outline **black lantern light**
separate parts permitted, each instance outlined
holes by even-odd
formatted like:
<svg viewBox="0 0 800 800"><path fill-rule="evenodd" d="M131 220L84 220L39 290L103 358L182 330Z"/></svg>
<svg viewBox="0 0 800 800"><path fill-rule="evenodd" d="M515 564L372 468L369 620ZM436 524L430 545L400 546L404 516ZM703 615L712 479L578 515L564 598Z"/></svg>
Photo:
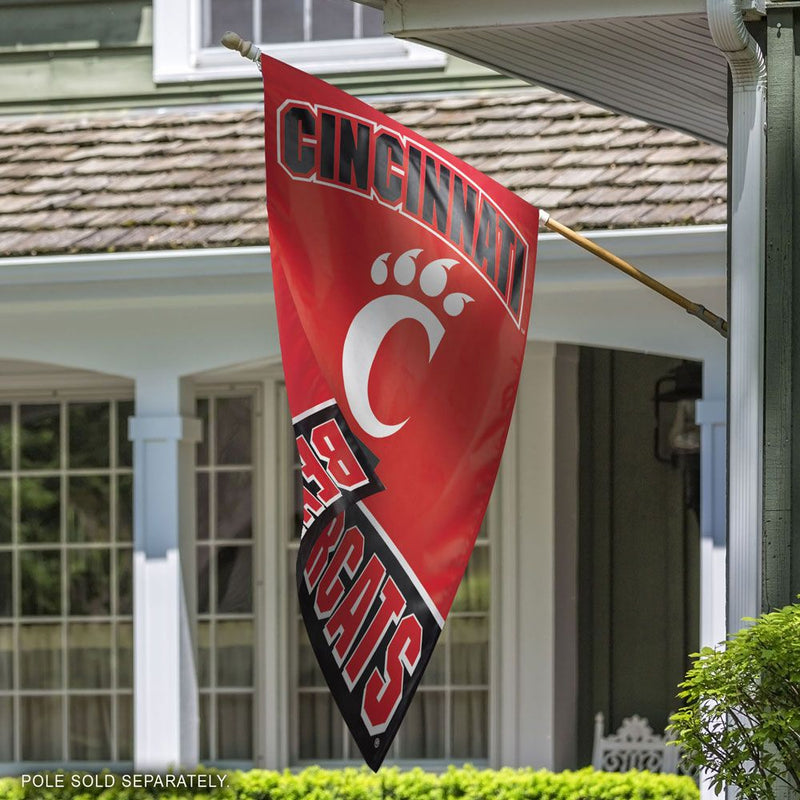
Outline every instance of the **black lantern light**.
<svg viewBox="0 0 800 800"><path fill-rule="evenodd" d="M686 360L656 381L654 391L654 455L657 460L684 471L684 501L687 509L699 514L700 478L700 430L695 421L695 403L702 395L702 364ZM672 406L671 416L663 406Z"/></svg>

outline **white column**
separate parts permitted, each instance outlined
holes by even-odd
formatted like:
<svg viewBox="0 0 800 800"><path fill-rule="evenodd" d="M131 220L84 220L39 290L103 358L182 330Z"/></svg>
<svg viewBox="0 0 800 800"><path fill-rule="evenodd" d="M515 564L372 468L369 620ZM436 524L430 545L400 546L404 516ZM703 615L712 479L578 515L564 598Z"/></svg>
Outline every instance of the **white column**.
<svg viewBox="0 0 800 800"><path fill-rule="evenodd" d="M700 594L700 647L711 646L725 639L726 631L726 454L726 406L724 395L718 399L706 399L696 402L696 421L701 430L701 471L700 488L701 496L700 543L701 547L700 562L701 581Z"/></svg>
<svg viewBox="0 0 800 800"><path fill-rule="evenodd" d="M514 417L506 445L497 492L499 534L494 540L495 611L493 701L496 713L492 766L524 766L558 768L571 759L575 728L576 657L575 554L577 528L575 488L577 484L577 409L576 405L577 351L550 343L528 342Z"/></svg>
<svg viewBox="0 0 800 800"><path fill-rule="evenodd" d="M726 358L705 359L703 369L703 400L696 403L696 421L701 430L700 529L700 647L712 646L725 639L727 627L726 618L726 537L727 502L726 485L727 465ZM710 786L709 775L702 771L700 782L701 800L712 800L717 797Z"/></svg>
<svg viewBox="0 0 800 800"><path fill-rule="evenodd" d="M134 444L134 761L136 770L163 770L169 767L193 767L198 761L199 727L194 625L195 599L195 503L194 480L195 444L201 437L200 421L188 416L194 404L189 386L175 375L144 375L136 380L136 416L129 420L129 435Z"/></svg>
<svg viewBox="0 0 800 800"><path fill-rule="evenodd" d="M728 579L727 629L732 632L742 628L742 617L756 617L761 611L761 559L763 508L763 372L765 228L766 91L767 71L762 49L746 29L741 4L732 0L706 0L707 17L713 40L729 62L731 78L730 105L731 114L730 177L728 193L730 246L729 290L729 377L730 397L728 427Z"/></svg>

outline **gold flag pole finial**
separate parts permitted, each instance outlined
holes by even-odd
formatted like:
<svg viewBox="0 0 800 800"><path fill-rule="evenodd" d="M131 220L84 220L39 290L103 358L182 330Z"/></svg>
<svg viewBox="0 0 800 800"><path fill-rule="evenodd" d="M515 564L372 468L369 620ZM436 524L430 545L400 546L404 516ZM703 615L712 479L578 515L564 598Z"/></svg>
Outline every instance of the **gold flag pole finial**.
<svg viewBox="0 0 800 800"><path fill-rule="evenodd" d="M618 269L624 272L649 288L683 308L691 315L695 316L721 334L726 339L728 335L728 324L724 319L713 313L700 304L692 301L658 281L599 245L552 218L547 212L540 210L540 221L546 228L559 234Z"/></svg>
<svg viewBox="0 0 800 800"><path fill-rule="evenodd" d="M243 40L239 34L228 30L223 36L220 43L227 48L239 52L243 57L256 63L260 67L260 62L261 52L252 41Z"/></svg>

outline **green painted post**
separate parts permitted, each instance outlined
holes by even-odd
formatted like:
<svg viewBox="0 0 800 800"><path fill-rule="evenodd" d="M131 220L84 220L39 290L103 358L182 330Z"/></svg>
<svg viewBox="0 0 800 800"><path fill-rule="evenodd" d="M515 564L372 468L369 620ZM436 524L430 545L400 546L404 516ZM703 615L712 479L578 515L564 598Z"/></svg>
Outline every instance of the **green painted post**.
<svg viewBox="0 0 800 800"><path fill-rule="evenodd" d="M781 4L768 8L766 54L767 62L766 239L765 277L764 398L762 609L767 611L789 604L800 594L800 429L794 437L793 423L800 420L800 218L800 165L795 154L800 141L799 55L795 49L800 42L800 9ZM776 791L779 800L797 800L797 795L780 786Z"/></svg>
<svg viewBox="0 0 800 800"><path fill-rule="evenodd" d="M800 429L794 437L793 422L800 424L800 166L797 149L800 145L800 83L799 77L800 11L794 4L777 3L769 7L767 17L767 152L765 298L763 514L762 608L768 610L794 602L800 592Z"/></svg>

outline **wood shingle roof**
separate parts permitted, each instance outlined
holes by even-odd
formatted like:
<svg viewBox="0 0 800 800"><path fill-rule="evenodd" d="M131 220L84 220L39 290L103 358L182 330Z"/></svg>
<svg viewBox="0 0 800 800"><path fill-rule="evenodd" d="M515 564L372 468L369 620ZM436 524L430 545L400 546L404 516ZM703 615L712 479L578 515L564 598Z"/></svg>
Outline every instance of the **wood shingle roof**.
<svg viewBox="0 0 800 800"><path fill-rule="evenodd" d="M262 110L225 108L200 110L172 109L160 113L140 112L0 120L0 256L207 247L267 244ZM526 91L378 102L375 106L489 175L568 225L584 230L717 223L726 222L726 156L723 148L533 87Z"/></svg>

